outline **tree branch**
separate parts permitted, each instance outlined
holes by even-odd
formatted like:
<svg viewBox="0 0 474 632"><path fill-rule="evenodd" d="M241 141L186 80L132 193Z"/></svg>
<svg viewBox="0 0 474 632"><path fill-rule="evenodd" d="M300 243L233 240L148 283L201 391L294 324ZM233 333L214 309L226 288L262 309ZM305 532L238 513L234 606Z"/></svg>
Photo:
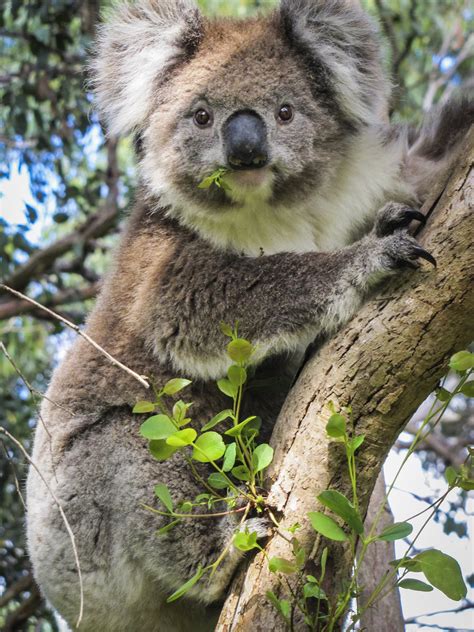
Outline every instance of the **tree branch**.
<svg viewBox="0 0 474 632"><path fill-rule="evenodd" d="M106 176L106 181L108 192L103 209L89 217L83 224L69 234L45 248L34 253L23 265L18 267L8 278L3 280L4 284L19 291L23 291L32 279L36 279L51 268L57 259L77 246L106 235L115 224L118 218L120 210L118 200L118 183L119 173L117 161L117 138L108 138L107 143L108 164Z"/></svg>
<svg viewBox="0 0 474 632"><path fill-rule="evenodd" d="M275 454L269 475L269 503L281 517L282 530L297 522L303 525L297 536L316 567L325 543L310 527L307 512L318 509L316 495L329 487L351 496L344 451L327 437L325 427L329 415L328 402L332 401L337 408L350 405L357 434L365 434L365 441L358 455L358 486L361 512L365 512L377 477L387 454L407 420L437 384L446 369L449 357L470 342L474 336L472 317L474 306L474 284L471 249L474 236L472 209L474 134L473 130L454 174L441 195L436 191L424 207L425 213L431 212L430 222L419 238L421 243L437 257L438 267L435 271L422 270L386 285L384 293L387 301L370 301L351 322L307 363L281 411L272 438ZM271 589L277 596L283 593L276 575L269 572L266 558L261 553L254 558L247 571L243 568L231 589L216 629L220 632L283 631L286 625L266 597L266 592ZM334 598L350 575L351 559L344 545L337 544L331 547L327 565L325 591ZM276 534L266 546L266 555L292 558L291 545Z"/></svg>

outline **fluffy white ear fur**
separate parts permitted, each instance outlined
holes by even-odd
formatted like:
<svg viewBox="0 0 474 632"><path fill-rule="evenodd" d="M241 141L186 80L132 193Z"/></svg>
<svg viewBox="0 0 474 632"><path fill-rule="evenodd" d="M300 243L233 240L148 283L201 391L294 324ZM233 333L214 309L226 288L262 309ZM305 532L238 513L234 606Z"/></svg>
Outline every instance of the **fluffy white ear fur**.
<svg viewBox="0 0 474 632"><path fill-rule="evenodd" d="M328 68L333 77L331 83L334 87L341 108L350 119L367 124L373 123L375 119L382 119L386 114L390 88L382 68L380 56L380 44L376 26L365 12L350 0L281 0L280 9L283 17L290 26L292 37L298 41Z"/></svg>
<svg viewBox="0 0 474 632"><path fill-rule="evenodd" d="M130 1L120 3L107 17L105 23L99 28L98 49L92 64L93 84L99 108L111 134L123 134L140 127L152 105L153 94L160 77L185 53L186 43L197 41L201 27L201 15L192 0L140 0L136 2Z"/></svg>

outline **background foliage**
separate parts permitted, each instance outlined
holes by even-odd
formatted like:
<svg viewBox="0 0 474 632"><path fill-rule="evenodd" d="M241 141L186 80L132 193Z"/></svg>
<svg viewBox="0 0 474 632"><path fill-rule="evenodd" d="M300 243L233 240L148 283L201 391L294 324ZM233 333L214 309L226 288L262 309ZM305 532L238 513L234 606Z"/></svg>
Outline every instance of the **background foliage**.
<svg viewBox="0 0 474 632"><path fill-rule="evenodd" d="M30 189L0 200L0 278L8 285L39 300L75 322L82 323L97 290L117 232L133 194L135 176L131 143L106 137L92 108L92 97L86 86L88 51L93 47L94 29L102 9L109 3L98 0L4 0L0 5L0 190L6 190L9 179L27 178ZM385 38L387 65L395 86L391 115L394 121L409 120L416 122L435 102L443 102L458 88L473 88L473 12L466 0L366 0L365 5L380 22ZM0 423L29 449L39 398L35 391L44 392L53 366L63 352L68 335L59 324L17 298L0 293L0 339L17 366L18 372L4 353L0 353ZM55 630L55 624L32 581L23 534L24 512L19 491L25 476L24 461L14 446L0 440L0 628L4 630ZM465 402L459 402L444 426L423 445L422 462L425 469L440 473L447 464L459 465L470 437L472 414ZM256 0L201 0L201 7L208 13L244 16L273 4ZM446 531L466 535L466 524L455 517L466 499L461 495L440 518ZM408 426L408 432L416 431L416 418ZM397 448L404 449L402 437ZM18 200L24 199L19 213Z"/></svg>

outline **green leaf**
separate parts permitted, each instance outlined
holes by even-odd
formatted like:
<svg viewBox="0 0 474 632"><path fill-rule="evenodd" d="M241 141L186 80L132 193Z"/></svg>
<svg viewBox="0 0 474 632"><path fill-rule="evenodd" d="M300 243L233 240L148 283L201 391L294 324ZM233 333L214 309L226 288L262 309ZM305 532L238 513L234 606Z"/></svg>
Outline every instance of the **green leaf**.
<svg viewBox="0 0 474 632"><path fill-rule="evenodd" d="M330 517L320 512L310 512L308 514L311 524L315 531L332 540L339 541L347 541L348 539L347 535L335 521Z"/></svg>
<svg viewBox="0 0 474 632"><path fill-rule="evenodd" d="M225 434L232 437L241 435L243 430L247 425L257 417L253 416L252 416L247 418L243 421L229 429L225 431Z"/></svg>
<svg viewBox="0 0 474 632"><path fill-rule="evenodd" d="M243 465L241 465L234 467L231 471L232 475L239 480L244 481L249 481L250 479L250 473L247 467Z"/></svg>
<svg viewBox="0 0 474 632"><path fill-rule="evenodd" d="M326 431L328 435L333 438L338 438L343 437L346 431L346 420L341 414L335 413L330 417L326 426Z"/></svg>
<svg viewBox="0 0 474 632"><path fill-rule="evenodd" d="M235 362L240 364L245 363L249 360L253 352L253 348L250 342L241 338L237 338L231 341L227 346L227 352L230 358Z"/></svg>
<svg viewBox="0 0 474 632"><path fill-rule="evenodd" d="M245 368L235 365L231 365L227 372L227 376L232 385L237 388L241 386L246 382L247 378L247 373Z"/></svg>
<svg viewBox="0 0 474 632"><path fill-rule="evenodd" d="M434 589L432 586L420 580L411 578L406 578L398 582L398 587L418 591L426 592L430 592Z"/></svg>
<svg viewBox="0 0 474 632"><path fill-rule="evenodd" d="M399 558L401 559L396 559L389 562L392 567L402 568L406 568L412 572L420 572L422 571L420 563L413 558Z"/></svg>
<svg viewBox="0 0 474 632"><path fill-rule="evenodd" d="M250 532L246 531L244 532L239 532L234 536L233 541L233 545L238 549L242 551L248 551L259 547L257 543L258 534L255 532Z"/></svg>
<svg viewBox="0 0 474 632"><path fill-rule="evenodd" d="M227 479L222 474L218 472L213 472L215 473L210 474L207 480L210 486L216 489L224 489L228 487L229 483Z"/></svg>
<svg viewBox="0 0 474 632"><path fill-rule="evenodd" d="M177 449L167 444L165 440L151 440L149 443L149 449L154 458L160 461L164 461L170 457Z"/></svg>
<svg viewBox="0 0 474 632"><path fill-rule="evenodd" d="M199 565L195 575L191 578L179 588L173 594L167 598L167 603L170 603L178 599L188 592L201 578L204 573L204 569Z"/></svg>
<svg viewBox="0 0 474 632"><path fill-rule="evenodd" d="M172 521L163 527L158 530L157 529L156 535L160 536L166 533L176 526L177 524L181 522L180 518Z"/></svg>
<svg viewBox="0 0 474 632"><path fill-rule="evenodd" d="M420 563L422 571L427 579L432 585L440 590L449 598L456 601L463 599L467 593L467 589L463 579L462 573L458 563L454 558L436 549L431 549L417 554L414 559Z"/></svg>
<svg viewBox="0 0 474 632"><path fill-rule="evenodd" d="M254 468L254 472L259 472L265 469L272 462L274 453L273 448L269 445L264 443L258 445L253 452L252 457L252 467Z"/></svg>
<svg viewBox="0 0 474 632"><path fill-rule="evenodd" d="M267 591L266 595L268 599L276 609L279 612L286 622L289 622L291 609L291 605L289 601L284 599L279 600L275 593L271 591Z"/></svg>
<svg viewBox="0 0 474 632"><path fill-rule="evenodd" d="M358 512L352 504L344 495L337 491L333 490L327 490L318 495L318 500L325 506L332 510L337 515L340 517L359 535L363 533L363 524L360 516Z"/></svg>
<svg viewBox="0 0 474 632"><path fill-rule="evenodd" d="M438 387L435 392L436 397L439 401L444 402L445 402L449 401L452 396L452 393L446 389L442 387Z"/></svg>
<svg viewBox="0 0 474 632"><path fill-rule="evenodd" d="M182 400L178 400L173 407L173 418L179 425L183 425L186 421L186 415L187 411L192 405L192 403L186 403Z"/></svg>
<svg viewBox="0 0 474 632"><path fill-rule="evenodd" d="M474 380L472 380L467 382L462 386L461 391L465 396L470 398L474 398Z"/></svg>
<svg viewBox="0 0 474 632"><path fill-rule="evenodd" d="M235 442L230 444L226 448L226 450L222 466L222 470L225 472L231 471L234 466L236 458L236 449L237 447Z"/></svg>
<svg viewBox="0 0 474 632"><path fill-rule="evenodd" d="M194 429L190 428L180 430L171 435L166 439L166 443L171 446L178 448L184 447L190 445L196 439L197 433Z"/></svg>
<svg viewBox="0 0 474 632"><path fill-rule="evenodd" d="M315 583L306 583L303 587L303 594L306 599L310 598L314 598L322 600L327 600L327 597L324 591Z"/></svg>
<svg viewBox="0 0 474 632"><path fill-rule="evenodd" d="M445 478L449 486L453 486L455 483L458 476L458 474L454 467L450 466L448 466L445 471Z"/></svg>
<svg viewBox="0 0 474 632"><path fill-rule="evenodd" d="M469 369L474 368L474 354L466 350L463 350L453 355L450 360L449 364L450 368L462 373Z"/></svg>
<svg viewBox="0 0 474 632"><path fill-rule="evenodd" d="M399 539L403 539L412 533L413 529L412 525L406 522L399 522L388 526L377 536L377 540L388 541L394 541Z"/></svg>
<svg viewBox="0 0 474 632"><path fill-rule="evenodd" d="M352 453L355 453L358 448L362 445L365 439L365 435L359 435L354 437L348 442L348 446Z"/></svg>
<svg viewBox="0 0 474 632"><path fill-rule="evenodd" d="M161 415L155 415L147 419L140 427L140 433L144 438L155 440L165 439L176 432L176 427L167 415L159 414Z"/></svg>
<svg viewBox="0 0 474 632"><path fill-rule="evenodd" d="M325 576L326 571L326 567L328 555L328 547L325 547L322 552L320 563L321 570L320 581L322 582Z"/></svg>
<svg viewBox="0 0 474 632"><path fill-rule="evenodd" d="M234 335L233 332L232 328L227 324L225 322L221 322L220 325L220 329L223 334L228 337L233 338Z"/></svg>
<svg viewBox="0 0 474 632"><path fill-rule="evenodd" d="M229 380L225 379L221 379L217 381L217 385L220 391L226 395L232 398L235 398L237 394L237 389Z"/></svg>
<svg viewBox="0 0 474 632"><path fill-rule="evenodd" d="M202 432L205 432L209 430L226 419L234 417L232 409L227 409L222 411L217 414L206 424L202 428Z"/></svg>
<svg viewBox="0 0 474 632"><path fill-rule="evenodd" d="M164 483L160 483L155 486L154 491L155 494L163 504L166 508L171 514L173 511L173 502L168 488Z"/></svg>
<svg viewBox="0 0 474 632"><path fill-rule="evenodd" d="M167 395L172 395L177 393L192 383L191 380L186 379L182 378L173 378L166 383L163 388L162 392Z"/></svg>
<svg viewBox="0 0 474 632"><path fill-rule="evenodd" d="M268 564L269 571L274 573L279 572L286 574L293 574L298 570L296 565L292 562L283 558L279 557L272 557L269 561L269 566Z"/></svg>
<svg viewBox="0 0 474 632"><path fill-rule="evenodd" d="M215 461L221 458L225 454L226 447L222 438L221 435L216 432L211 431L202 434L197 438L193 452L193 458L200 462L206 462Z"/></svg>
<svg viewBox="0 0 474 632"><path fill-rule="evenodd" d="M132 410L133 413L144 413L153 412L155 409L155 404L149 401L143 400L139 400L134 406Z"/></svg>

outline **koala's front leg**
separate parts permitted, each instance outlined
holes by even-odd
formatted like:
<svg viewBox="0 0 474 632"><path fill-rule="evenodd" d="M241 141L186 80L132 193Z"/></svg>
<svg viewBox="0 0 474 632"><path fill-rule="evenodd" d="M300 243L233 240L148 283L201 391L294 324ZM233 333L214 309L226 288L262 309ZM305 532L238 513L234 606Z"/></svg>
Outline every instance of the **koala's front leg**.
<svg viewBox="0 0 474 632"><path fill-rule="evenodd" d="M239 321L239 332L256 344L255 362L259 362L270 355L287 351L301 351L320 333L333 332L354 315L369 290L383 278L401 268L416 267L419 257L435 262L403 228L412 219L422 219L415 210L392 204L391 210L384 207L378 217L373 231L360 241L346 248L326 253L284 253L253 258L217 252L201 241L193 240L183 244L178 255L169 265L163 277L167 280L157 288L156 306L150 320L153 324L150 341L160 359L168 359L175 368L195 377L213 379L225 373L228 361L224 349L225 341L219 329L219 322L233 323Z"/></svg>

